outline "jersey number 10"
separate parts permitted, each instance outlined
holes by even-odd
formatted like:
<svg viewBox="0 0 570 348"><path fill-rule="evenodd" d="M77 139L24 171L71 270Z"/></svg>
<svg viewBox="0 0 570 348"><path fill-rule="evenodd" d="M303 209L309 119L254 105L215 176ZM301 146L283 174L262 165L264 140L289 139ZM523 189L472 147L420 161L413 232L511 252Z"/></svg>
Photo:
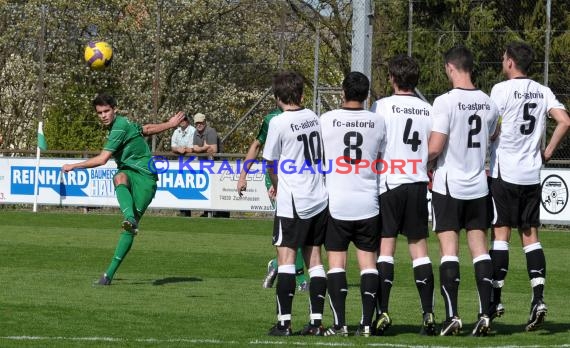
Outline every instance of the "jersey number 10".
<svg viewBox="0 0 570 348"><path fill-rule="evenodd" d="M318 164L321 159L321 141L319 132L313 131L307 135L308 134L301 134L297 136L297 140L303 142L304 154L305 159L306 163L314 164Z"/></svg>

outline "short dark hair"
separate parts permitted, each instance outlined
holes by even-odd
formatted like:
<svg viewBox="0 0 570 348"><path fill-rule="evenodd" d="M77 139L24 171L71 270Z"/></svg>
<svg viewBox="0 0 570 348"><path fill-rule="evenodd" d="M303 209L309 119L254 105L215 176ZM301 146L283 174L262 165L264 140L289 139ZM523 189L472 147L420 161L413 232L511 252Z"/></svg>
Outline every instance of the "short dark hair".
<svg viewBox="0 0 570 348"><path fill-rule="evenodd" d="M446 52L444 56L444 60L446 64L450 64L454 65L456 69L466 72L470 73L473 71L474 63L473 54L468 48L463 45L458 45L453 47Z"/></svg>
<svg viewBox="0 0 570 348"><path fill-rule="evenodd" d="M304 79L301 75L296 72L292 71L286 71L278 73L273 77L273 81L272 85L275 98L286 104L300 105L302 100L304 84Z"/></svg>
<svg viewBox="0 0 570 348"><path fill-rule="evenodd" d="M418 83L420 71L419 66L415 59L403 54L399 54L389 60L388 65L388 71L390 76L392 76L394 82L400 89L407 90L414 90Z"/></svg>
<svg viewBox="0 0 570 348"><path fill-rule="evenodd" d="M525 74L527 74L531 65L534 60L534 52L532 48L527 44L523 42L512 42L507 45L505 52L507 57L513 60L516 68Z"/></svg>
<svg viewBox="0 0 570 348"><path fill-rule="evenodd" d="M117 102L115 98L109 94L105 92L101 92L93 99L92 104L94 108L97 106L109 106L113 108L116 108L117 104Z"/></svg>
<svg viewBox="0 0 570 348"><path fill-rule="evenodd" d="M342 87L344 92L345 100L348 101L353 101L364 102L368 97L369 87L370 85L368 77L361 72L353 71L348 74L345 78L342 83Z"/></svg>

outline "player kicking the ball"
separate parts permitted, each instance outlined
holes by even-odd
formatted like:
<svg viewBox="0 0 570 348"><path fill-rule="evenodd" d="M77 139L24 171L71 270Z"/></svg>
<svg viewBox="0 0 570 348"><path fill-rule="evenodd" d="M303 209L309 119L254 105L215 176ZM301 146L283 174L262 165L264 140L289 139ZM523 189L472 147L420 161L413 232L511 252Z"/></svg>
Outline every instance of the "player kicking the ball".
<svg viewBox="0 0 570 348"><path fill-rule="evenodd" d="M104 165L113 157L117 165L118 170L113 179L115 191L124 220L122 224L122 232L111 263L96 285L110 285L117 270L131 248L134 238L138 231L138 225L145 211L154 197L157 187L157 175L152 170L152 155L144 137L177 127L184 117L183 113L179 112L164 123L140 125L131 121L126 117L116 114L117 103L115 98L105 93L101 93L93 101L93 106L102 124L109 129L107 140L100 154L94 157L78 163L66 164L62 167L62 171L66 173L75 169L92 168Z"/></svg>

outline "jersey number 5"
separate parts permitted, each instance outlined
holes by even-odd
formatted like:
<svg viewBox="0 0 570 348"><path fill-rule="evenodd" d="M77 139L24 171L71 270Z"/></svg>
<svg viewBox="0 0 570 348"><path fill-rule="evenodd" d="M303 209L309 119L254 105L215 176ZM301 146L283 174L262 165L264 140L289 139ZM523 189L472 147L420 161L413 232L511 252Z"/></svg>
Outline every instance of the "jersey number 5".
<svg viewBox="0 0 570 348"><path fill-rule="evenodd" d="M525 103L524 106L523 114L523 118L525 121L529 121L528 125L524 124L520 126L520 130L523 135L529 135L533 133L535 126L536 121L536 117L530 114L529 109L536 108L538 104L534 103Z"/></svg>

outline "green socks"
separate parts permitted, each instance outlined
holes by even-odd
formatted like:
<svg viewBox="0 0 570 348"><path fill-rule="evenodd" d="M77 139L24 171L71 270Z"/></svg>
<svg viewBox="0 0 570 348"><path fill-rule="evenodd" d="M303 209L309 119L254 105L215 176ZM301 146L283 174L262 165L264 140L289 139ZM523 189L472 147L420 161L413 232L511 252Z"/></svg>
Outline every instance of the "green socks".
<svg viewBox="0 0 570 348"><path fill-rule="evenodd" d="M296 283L298 287L302 283L306 282L306 277L304 271L304 266L303 251L302 247L297 250L295 263L296 277Z"/></svg>
<svg viewBox="0 0 570 348"><path fill-rule="evenodd" d="M119 241L117 246L112 260L110 265L105 273L109 279L113 279L115 273L118 268L131 248L134 239L134 235L132 233L124 231L120 235Z"/></svg>
<svg viewBox="0 0 570 348"><path fill-rule="evenodd" d="M115 187L115 191L119 206L123 214L125 219L131 218L135 218L133 207L134 206L133 201L132 195L128 187L124 184L120 184Z"/></svg>
<svg viewBox="0 0 570 348"><path fill-rule="evenodd" d="M306 282L306 277L304 271L304 270L303 248L298 248L295 262L296 278L296 283L298 287L302 283ZM278 265L277 258L273 258L271 262L274 269L278 269Z"/></svg>

